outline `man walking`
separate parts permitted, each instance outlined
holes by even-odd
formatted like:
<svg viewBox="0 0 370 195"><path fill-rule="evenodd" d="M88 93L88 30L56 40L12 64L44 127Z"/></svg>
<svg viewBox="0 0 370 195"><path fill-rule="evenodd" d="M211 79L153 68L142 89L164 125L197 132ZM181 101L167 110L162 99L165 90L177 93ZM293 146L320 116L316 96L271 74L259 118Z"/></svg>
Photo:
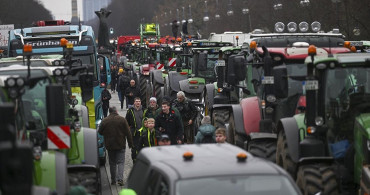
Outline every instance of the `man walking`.
<svg viewBox="0 0 370 195"><path fill-rule="evenodd" d="M176 144L182 144L183 140L184 132L183 127L181 124L181 118L177 115L176 115L174 110L172 108L171 110L170 102L164 101L162 103L162 110L156 118L155 121L155 125L156 131L160 133L161 134L165 134L169 135L171 142L171 144L175 145Z"/></svg>
<svg viewBox="0 0 370 195"><path fill-rule="evenodd" d="M100 84L104 87L104 89L101 94L102 104L103 113L104 117L107 117L108 110L109 106L109 100L111 99L111 95L105 84L105 83Z"/></svg>
<svg viewBox="0 0 370 195"><path fill-rule="evenodd" d="M142 126L143 120L146 113L146 109L143 109L141 103L141 99L138 97L137 96L134 100L134 105L130 108L128 110L126 114L126 119L128 123L133 139L133 142L134 146L131 152L132 154L132 159L135 163L136 157L140 135L138 131Z"/></svg>
<svg viewBox="0 0 370 195"><path fill-rule="evenodd" d="M130 86L127 88L126 89L125 94L127 98L127 102L126 103L128 106L128 108L132 107L134 103L134 99L137 97L140 97L140 90L137 88L136 83L134 79L131 79L130 82Z"/></svg>
<svg viewBox="0 0 370 195"><path fill-rule="evenodd" d="M116 107L109 107L109 116L103 119L100 125L99 129L99 133L104 136L104 142L106 147L108 151L110 170L111 178L111 184L115 184L116 182L123 187L123 179L125 156L126 140L127 140L129 148L133 148L133 143L131 133L126 119L118 114ZM118 172L116 171L118 166Z"/></svg>

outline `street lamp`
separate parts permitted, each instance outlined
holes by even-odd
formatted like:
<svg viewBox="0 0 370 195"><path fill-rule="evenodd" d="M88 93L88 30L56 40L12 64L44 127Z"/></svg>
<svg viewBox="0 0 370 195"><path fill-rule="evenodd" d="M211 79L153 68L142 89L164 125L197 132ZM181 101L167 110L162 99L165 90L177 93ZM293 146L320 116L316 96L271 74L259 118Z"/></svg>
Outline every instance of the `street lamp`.
<svg viewBox="0 0 370 195"><path fill-rule="evenodd" d="M186 8L182 7L183 14L182 18L183 17L182 23L185 23L186 22L185 15L185 9Z"/></svg>
<svg viewBox="0 0 370 195"><path fill-rule="evenodd" d="M191 11L191 5L189 5L189 16L188 23L193 23L193 21Z"/></svg>
<svg viewBox="0 0 370 195"><path fill-rule="evenodd" d="M306 7L310 5L310 1L308 0L301 0L300 3L300 4L302 7Z"/></svg>
<svg viewBox="0 0 370 195"><path fill-rule="evenodd" d="M203 17L203 21L206 22L210 21L209 20L208 13L207 5L207 1L205 1L205 16Z"/></svg>
<svg viewBox="0 0 370 195"><path fill-rule="evenodd" d="M216 11L215 18L216 20L220 20L220 14L218 14L219 10L218 4L218 0L216 0Z"/></svg>
<svg viewBox="0 0 370 195"><path fill-rule="evenodd" d="M234 13L232 9L232 4L231 0L229 0L228 9L227 14L228 16L232 16Z"/></svg>

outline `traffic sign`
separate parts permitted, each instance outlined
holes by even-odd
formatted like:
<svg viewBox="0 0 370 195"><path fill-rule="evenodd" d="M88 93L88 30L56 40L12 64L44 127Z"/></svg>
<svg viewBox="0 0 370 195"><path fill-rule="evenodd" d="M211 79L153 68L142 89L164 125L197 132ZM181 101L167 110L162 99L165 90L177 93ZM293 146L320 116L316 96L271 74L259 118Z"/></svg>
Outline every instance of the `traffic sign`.
<svg viewBox="0 0 370 195"><path fill-rule="evenodd" d="M174 67L176 64L176 58L169 58L169 62L168 63L169 67Z"/></svg>

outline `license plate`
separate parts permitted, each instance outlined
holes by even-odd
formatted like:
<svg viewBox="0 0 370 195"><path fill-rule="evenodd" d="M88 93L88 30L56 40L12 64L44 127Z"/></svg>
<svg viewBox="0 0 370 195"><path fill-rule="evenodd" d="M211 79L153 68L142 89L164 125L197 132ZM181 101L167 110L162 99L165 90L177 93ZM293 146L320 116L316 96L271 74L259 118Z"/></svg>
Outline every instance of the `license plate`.
<svg viewBox="0 0 370 195"><path fill-rule="evenodd" d="M318 90L318 81L316 80L308 80L310 81L306 81L305 84L305 89L308 90Z"/></svg>
<svg viewBox="0 0 370 195"><path fill-rule="evenodd" d="M262 84L274 84L274 77L272 76L264 76L266 77L262 77Z"/></svg>
<svg viewBox="0 0 370 195"><path fill-rule="evenodd" d="M225 66L225 60L217 60L216 65L217 66Z"/></svg>

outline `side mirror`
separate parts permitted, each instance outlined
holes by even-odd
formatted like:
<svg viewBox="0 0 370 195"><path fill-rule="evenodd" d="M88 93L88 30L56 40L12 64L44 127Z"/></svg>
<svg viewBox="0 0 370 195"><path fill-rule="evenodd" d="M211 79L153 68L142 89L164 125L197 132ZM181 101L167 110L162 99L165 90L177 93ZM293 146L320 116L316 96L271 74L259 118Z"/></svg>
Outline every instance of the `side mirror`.
<svg viewBox="0 0 370 195"><path fill-rule="evenodd" d="M81 73L79 77L80 84L82 92L82 98L83 102L86 102L93 98L93 89L94 85L93 83L94 77L93 73L89 72L90 73Z"/></svg>
<svg viewBox="0 0 370 195"><path fill-rule="evenodd" d="M228 62L227 71L227 81L232 85L237 85L238 82L246 79L246 61L244 57L245 56L237 55L231 55L229 58Z"/></svg>
<svg viewBox="0 0 370 195"><path fill-rule="evenodd" d="M274 93L277 99L278 98L284 98L288 97L288 84L287 69L285 65L280 65L282 66L277 66L273 68L274 84Z"/></svg>
<svg viewBox="0 0 370 195"><path fill-rule="evenodd" d="M47 115L48 125L64 125L65 123L65 106L64 91L64 86L60 84L53 84L46 86L46 95L47 111Z"/></svg>
<svg viewBox="0 0 370 195"><path fill-rule="evenodd" d="M207 69L207 54L205 53L200 53L198 59L198 70L201 71L206 71Z"/></svg>

